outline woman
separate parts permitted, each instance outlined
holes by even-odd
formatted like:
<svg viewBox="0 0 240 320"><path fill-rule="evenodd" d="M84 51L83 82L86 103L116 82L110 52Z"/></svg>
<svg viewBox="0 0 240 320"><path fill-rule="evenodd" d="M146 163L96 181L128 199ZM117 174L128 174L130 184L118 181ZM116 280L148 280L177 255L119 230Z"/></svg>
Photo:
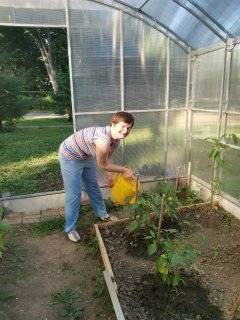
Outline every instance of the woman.
<svg viewBox="0 0 240 320"><path fill-rule="evenodd" d="M114 217L110 217L107 212L96 177L95 158L98 167L107 173L110 187L113 183L113 173L122 173L125 178L132 179L134 175L132 170L123 166L118 165L111 163L111 156L119 144L120 140L127 137L134 124L134 118L130 113L124 112L118 112L112 117L111 126L86 128L78 131L62 142L59 149L59 158L64 185L65 193L65 231L72 242L77 242L81 239L76 229L76 223L79 216L81 194L83 185L88 194L91 205L97 217L104 221L114 219Z"/></svg>

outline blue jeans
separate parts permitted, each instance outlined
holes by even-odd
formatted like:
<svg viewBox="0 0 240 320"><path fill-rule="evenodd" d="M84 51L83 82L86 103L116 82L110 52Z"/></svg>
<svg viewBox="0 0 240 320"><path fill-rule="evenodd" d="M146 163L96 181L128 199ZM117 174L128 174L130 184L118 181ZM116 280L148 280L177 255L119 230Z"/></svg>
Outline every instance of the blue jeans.
<svg viewBox="0 0 240 320"><path fill-rule="evenodd" d="M65 231L68 232L75 230L77 220L79 216L80 204L81 195L83 186L84 186L90 200L90 203L97 217L101 217L106 215L107 213L104 201L97 181L96 174L96 167L93 159L92 158L85 160L74 160L68 159L60 155L59 158L64 185L65 193L65 210L64 214L65 218Z"/></svg>

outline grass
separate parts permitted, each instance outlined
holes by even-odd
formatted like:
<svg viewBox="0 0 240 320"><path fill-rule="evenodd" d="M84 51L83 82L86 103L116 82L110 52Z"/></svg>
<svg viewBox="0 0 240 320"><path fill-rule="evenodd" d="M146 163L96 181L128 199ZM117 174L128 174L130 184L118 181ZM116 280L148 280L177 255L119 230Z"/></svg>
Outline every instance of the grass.
<svg viewBox="0 0 240 320"><path fill-rule="evenodd" d="M59 314L61 319L66 320L79 320L84 319L84 307L80 304L81 300L81 299L80 295L76 292L70 289L67 289L62 291L51 294L50 299L50 306L59 305L62 307Z"/></svg>
<svg viewBox="0 0 240 320"><path fill-rule="evenodd" d="M4 302L14 299L16 299L16 295L12 293L8 292L4 292L0 291L0 302Z"/></svg>
<svg viewBox="0 0 240 320"><path fill-rule="evenodd" d="M37 119L21 119L17 121L17 125L22 127L22 126L26 127L31 126L43 126L64 125L72 126L71 122L67 121L69 120L65 118L39 118Z"/></svg>
<svg viewBox="0 0 240 320"><path fill-rule="evenodd" d="M32 229L34 234L39 236L53 233L57 231L62 231L64 227L64 218L62 217L55 217L53 218L44 220L38 223L33 225Z"/></svg>
<svg viewBox="0 0 240 320"><path fill-rule="evenodd" d="M55 127L48 127L30 128L27 129L19 128L11 132L6 132L0 133L0 161L1 165L0 170L0 193L9 192L13 195L27 194L32 193L59 190L63 189L59 166L57 156L59 146L62 141L72 133L72 127L63 127L59 128ZM37 119L35 120L31 120L31 126L33 121L51 124L58 120L62 121L67 119Z"/></svg>

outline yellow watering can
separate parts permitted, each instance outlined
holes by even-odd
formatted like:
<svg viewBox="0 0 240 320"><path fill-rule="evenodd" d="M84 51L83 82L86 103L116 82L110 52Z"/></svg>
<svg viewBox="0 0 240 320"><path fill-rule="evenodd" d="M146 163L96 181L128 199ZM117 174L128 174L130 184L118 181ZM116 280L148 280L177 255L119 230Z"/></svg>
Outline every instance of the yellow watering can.
<svg viewBox="0 0 240 320"><path fill-rule="evenodd" d="M134 204L136 201L136 195L138 192L140 188L140 184L138 180L138 179L131 180L124 178L122 174L120 173L116 175L116 176L113 187L111 188L111 192L112 198L115 203L123 205L126 204Z"/></svg>

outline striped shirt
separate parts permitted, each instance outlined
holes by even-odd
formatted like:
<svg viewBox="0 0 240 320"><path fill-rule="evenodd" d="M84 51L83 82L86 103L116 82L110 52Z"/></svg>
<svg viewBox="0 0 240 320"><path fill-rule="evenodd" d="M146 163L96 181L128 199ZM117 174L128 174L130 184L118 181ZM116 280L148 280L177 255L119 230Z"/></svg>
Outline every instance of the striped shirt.
<svg viewBox="0 0 240 320"><path fill-rule="evenodd" d="M60 155L69 159L77 160L75 159L84 160L94 156L96 151L95 144L95 140L100 139L106 142L109 147L109 151L114 151L119 144L121 140L115 140L111 139L111 129L109 125L105 127L91 127L80 130L70 136L61 143L59 150L59 155Z"/></svg>

